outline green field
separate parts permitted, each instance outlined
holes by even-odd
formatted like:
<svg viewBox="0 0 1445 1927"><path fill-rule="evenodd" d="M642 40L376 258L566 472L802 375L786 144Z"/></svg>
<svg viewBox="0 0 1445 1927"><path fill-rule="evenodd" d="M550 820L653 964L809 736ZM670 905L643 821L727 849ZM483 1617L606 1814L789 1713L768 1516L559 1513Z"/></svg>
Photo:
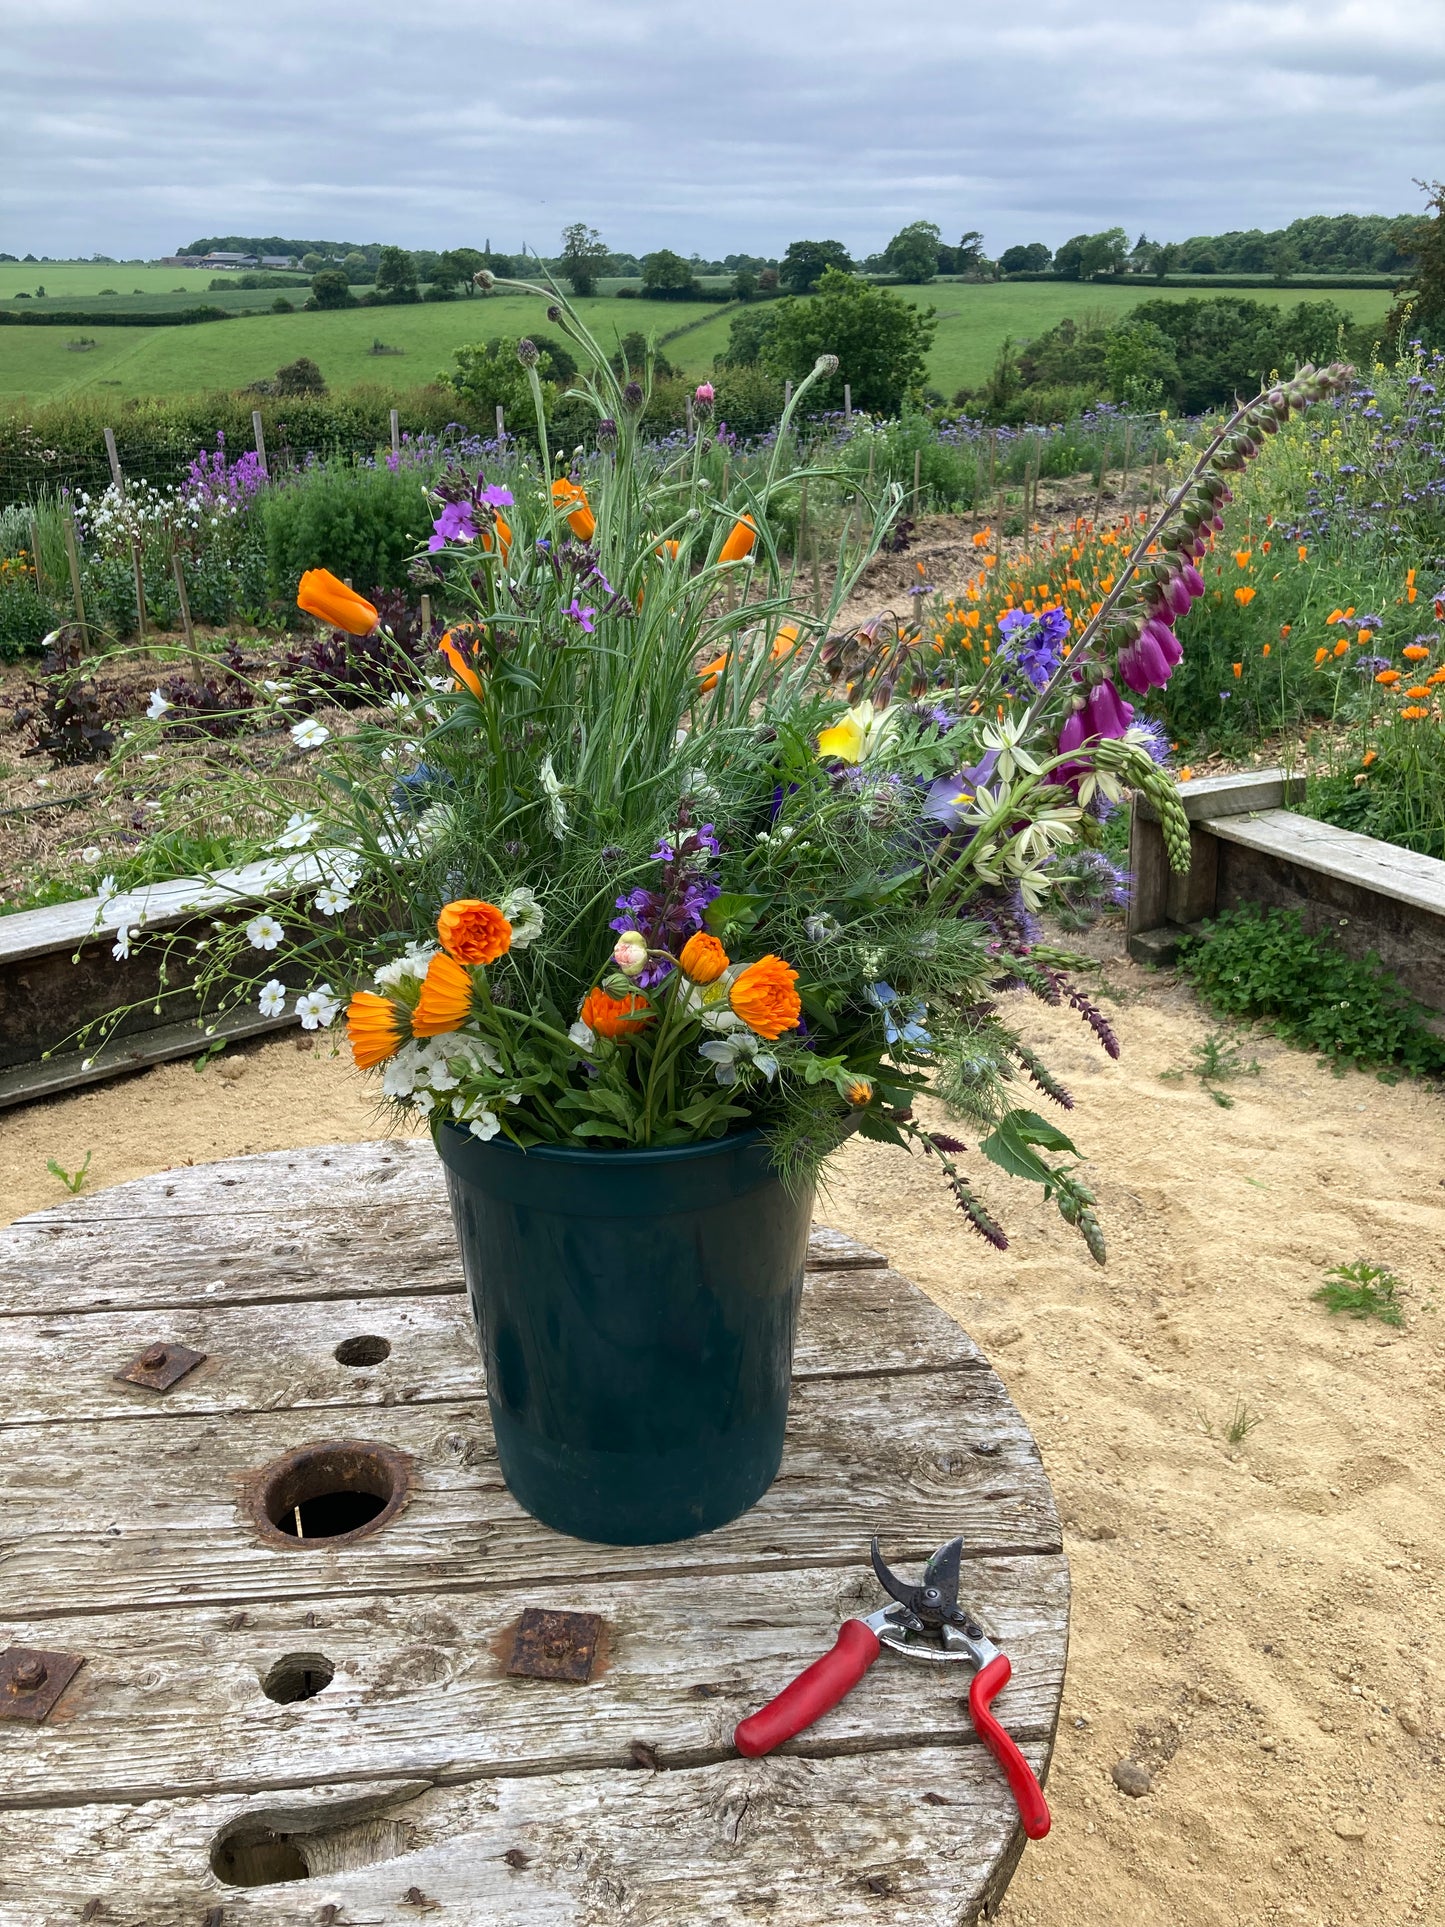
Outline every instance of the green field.
<svg viewBox="0 0 1445 1927"><path fill-rule="evenodd" d="M267 313L181 328L0 328L0 400L38 402L93 390L123 398L245 386L304 354L313 359L333 388L371 381L401 390L425 384L447 367L458 344L548 327L540 304L528 297L494 295L444 303L278 315ZM900 290L907 299L936 306L940 323L930 362L930 381L946 395L983 381L1005 335L1026 340L1068 315L1121 314L1145 299L1193 299L1200 291L1109 285L943 283ZM642 328L656 339L687 329L663 351L686 372L703 376L726 345L731 311L704 304L627 301L601 297L576 304L587 324L609 348L625 333ZM156 295L184 284L189 301L241 306L242 295L207 293L208 276L170 269L0 264L0 302L42 282L54 306L107 287ZM1392 297L1383 289L1334 289L1324 293L1262 286L1247 297L1281 306L1329 299L1361 321L1377 321L1387 313ZM95 339L94 349L78 353L66 344L77 331ZM367 352L378 337L401 354L377 357ZM245 299L268 309L275 290L246 295Z"/></svg>

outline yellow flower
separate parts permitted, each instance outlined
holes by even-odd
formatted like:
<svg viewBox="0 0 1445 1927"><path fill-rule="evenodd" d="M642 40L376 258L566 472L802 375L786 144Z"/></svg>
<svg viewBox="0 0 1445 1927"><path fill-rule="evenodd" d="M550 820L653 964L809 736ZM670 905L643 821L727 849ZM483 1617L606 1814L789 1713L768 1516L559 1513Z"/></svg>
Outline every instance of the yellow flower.
<svg viewBox="0 0 1445 1927"><path fill-rule="evenodd" d="M862 763L890 739L896 727L896 719L890 709L876 709L871 700L866 699L850 709L839 722L820 732L818 739L819 755L855 765Z"/></svg>

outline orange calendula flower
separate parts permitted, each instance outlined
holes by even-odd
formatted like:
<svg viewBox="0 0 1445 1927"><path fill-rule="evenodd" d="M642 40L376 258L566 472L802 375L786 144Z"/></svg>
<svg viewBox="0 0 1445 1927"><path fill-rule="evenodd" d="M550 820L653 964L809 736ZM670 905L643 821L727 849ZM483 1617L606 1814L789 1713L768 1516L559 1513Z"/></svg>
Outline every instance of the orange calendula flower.
<svg viewBox="0 0 1445 1927"><path fill-rule="evenodd" d="M1252 586L1240 586L1233 591L1234 599L1242 606L1247 605L1255 596L1257 592Z"/></svg>
<svg viewBox="0 0 1445 1927"><path fill-rule="evenodd" d="M465 686L479 701L483 694L482 681L476 670L467 663L449 630L439 639L438 649L448 661L459 686ZM478 644L473 643L472 650L474 656Z"/></svg>
<svg viewBox="0 0 1445 1927"><path fill-rule="evenodd" d="M795 989L798 973L777 956L770 954L741 970L729 989L730 1008L756 1034L770 1041L798 1025L802 1013L801 1002Z"/></svg>
<svg viewBox="0 0 1445 1927"><path fill-rule="evenodd" d="M1381 671L1374 678L1375 682L1386 687L1391 687L1401 680L1401 673L1393 668Z"/></svg>
<svg viewBox="0 0 1445 1927"><path fill-rule="evenodd" d="M561 476L552 483L553 503L565 517L574 536L580 541L589 542L595 532L596 524L585 490L578 484Z"/></svg>
<svg viewBox="0 0 1445 1927"><path fill-rule="evenodd" d="M1404 648L1401 653L1407 661L1416 662L1427 660L1430 653L1429 648L1417 643L1412 643Z"/></svg>
<svg viewBox="0 0 1445 1927"><path fill-rule="evenodd" d="M351 997L346 1014L346 1026L355 1064L360 1069L369 1069L391 1057L411 1033L411 1015L404 1006L390 998L364 991L357 991Z"/></svg>
<svg viewBox="0 0 1445 1927"><path fill-rule="evenodd" d="M704 932L697 932L689 938L679 954L678 962L683 973L691 982L704 985L714 983L729 967L730 961L722 944L713 936Z"/></svg>
<svg viewBox="0 0 1445 1927"><path fill-rule="evenodd" d="M1234 677L1237 679L1242 676L1243 666L1243 662L1235 662L1231 665Z"/></svg>
<svg viewBox="0 0 1445 1927"><path fill-rule="evenodd" d="M756 542L757 536L756 526L750 515L745 515L736 522L721 548L718 559L720 563L731 563L741 560L750 554Z"/></svg>
<svg viewBox="0 0 1445 1927"><path fill-rule="evenodd" d="M1431 713L1427 707L1418 705L1410 705L1402 708L1399 712L1402 718L1413 720L1425 719Z"/></svg>
<svg viewBox="0 0 1445 1927"><path fill-rule="evenodd" d="M654 1019L654 1013L645 996L635 993L619 1000L598 987L594 987L583 1001L580 1012L580 1021L596 1034L613 1040L638 1032Z"/></svg>
<svg viewBox="0 0 1445 1927"><path fill-rule="evenodd" d="M512 924L496 906L483 900L456 900L444 906L437 919L438 938L446 953L461 963L469 965L488 965L507 952L511 946Z"/></svg>
<svg viewBox="0 0 1445 1927"><path fill-rule="evenodd" d="M1186 766L1179 771L1179 781L1182 782L1192 780L1194 773L1191 766Z"/></svg>
<svg viewBox="0 0 1445 1927"><path fill-rule="evenodd" d="M1428 686L1419 685L1406 688L1404 693L1407 699L1415 701L1429 700L1431 696L1431 690Z"/></svg>
<svg viewBox="0 0 1445 1927"><path fill-rule="evenodd" d="M469 971L442 951L431 958L412 1019L412 1034L417 1037L429 1037L457 1031L470 1014L474 1002L475 988Z"/></svg>
<svg viewBox="0 0 1445 1927"><path fill-rule="evenodd" d="M352 635L363 636L371 634L380 623L379 611L326 569L313 569L303 573L298 588L296 603L303 611Z"/></svg>

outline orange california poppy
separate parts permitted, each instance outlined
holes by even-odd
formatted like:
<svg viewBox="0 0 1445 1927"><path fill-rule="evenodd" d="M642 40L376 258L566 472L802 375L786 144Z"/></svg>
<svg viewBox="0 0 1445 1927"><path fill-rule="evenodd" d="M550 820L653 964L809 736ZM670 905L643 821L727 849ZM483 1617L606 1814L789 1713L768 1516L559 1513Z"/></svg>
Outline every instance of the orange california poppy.
<svg viewBox="0 0 1445 1927"><path fill-rule="evenodd" d="M380 619L378 609L325 569L312 569L303 573L298 588L296 602L303 611L354 636L367 636L376 629Z"/></svg>
<svg viewBox="0 0 1445 1927"><path fill-rule="evenodd" d="M1238 567L1244 569L1249 565L1252 553L1249 549L1245 549L1234 552L1234 558Z"/></svg>
<svg viewBox="0 0 1445 1927"><path fill-rule="evenodd" d="M410 1034L410 1013L395 1000L369 992L357 991L351 997L346 1014L346 1026L355 1064L360 1069L369 1069L391 1057Z"/></svg>
<svg viewBox="0 0 1445 1927"><path fill-rule="evenodd" d="M1416 569L1412 567L1407 571L1406 580L1406 601L1413 604L1417 600Z"/></svg>
<svg viewBox="0 0 1445 1927"><path fill-rule="evenodd" d="M596 524L585 490L570 479L559 477L552 484L553 503L565 515L572 533L580 541L589 542L595 532Z"/></svg>
<svg viewBox="0 0 1445 1927"><path fill-rule="evenodd" d="M720 551L718 561L725 564L738 561L748 556L756 543L757 535L756 525L750 515L744 515L734 525Z"/></svg>
<svg viewBox="0 0 1445 1927"><path fill-rule="evenodd" d="M1306 545L1300 544L1297 549L1297 558L1300 563L1306 562L1308 550Z"/></svg>
<svg viewBox="0 0 1445 1927"><path fill-rule="evenodd" d="M1364 754L1362 758L1362 767L1368 769L1377 759L1377 752L1373 749L1369 749Z"/></svg>
<svg viewBox="0 0 1445 1927"><path fill-rule="evenodd" d="M777 956L769 954L741 971L732 983L729 993L730 1007L754 1033L770 1041L798 1025L801 1017L801 1002L794 987L798 973Z"/></svg>
<svg viewBox="0 0 1445 1927"><path fill-rule="evenodd" d="M497 906L482 900L456 900L444 906L437 919L437 935L445 952L460 963L468 965L488 965L507 952L511 945L512 925Z"/></svg>
<svg viewBox="0 0 1445 1927"><path fill-rule="evenodd" d="M459 686L465 686L479 701L483 694L482 681L475 669L468 665L455 643L451 632L447 631L440 639L438 645L439 650L447 659ZM477 646L473 644L474 655Z"/></svg>
<svg viewBox="0 0 1445 1927"><path fill-rule="evenodd" d="M1262 647L1262 656L1267 658L1271 653L1271 644L1265 643Z"/></svg>
<svg viewBox="0 0 1445 1927"><path fill-rule="evenodd" d="M1234 590L1234 599L1243 606L1248 604L1255 596L1257 592L1252 586L1241 586Z"/></svg>
<svg viewBox="0 0 1445 1927"><path fill-rule="evenodd" d="M1342 638L1335 646L1333 653L1336 658L1347 655L1349 650L1350 644L1347 639Z"/></svg>
<svg viewBox="0 0 1445 1927"><path fill-rule="evenodd" d="M1235 662L1231 665L1234 677L1237 679L1242 676L1243 666L1243 662Z"/></svg>
<svg viewBox="0 0 1445 1927"><path fill-rule="evenodd" d="M1283 624L1280 630L1280 639L1284 640L1288 638L1292 629L1292 624Z"/></svg>
<svg viewBox="0 0 1445 1927"><path fill-rule="evenodd" d="M770 656L770 660L775 663L786 659L793 651L797 645L799 631L797 625L787 624L780 629L772 645Z"/></svg>
<svg viewBox="0 0 1445 1927"><path fill-rule="evenodd" d="M635 993L624 998L615 998L599 987L594 987L583 1001L580 1012L580 1021L598 1035L611 1039L628 1036L645 1028L655 1015L645 996Z"/></svg>
<svg viewBox="0 0 1445 1927"><path fill-rule="evenodd" d="M729 652L725 651L698 670L701 693L709 693L716 685L729 662Z"/></svg>
<svg viewBox="0 0 1445 1927"><path fill-rule="evenodd" d="M729 966L730 961L722 944L710 934L700 931L691 936L681 950L678 960L682 972L691 982L704 985L715 982Z"/></svg>
<svg viewBox="0 0 1445 1927"><path fill-rule="evenodd" d="M415 1037L427 1037L457 1031L473 1009L474 985L469 971L443 951L431 958L412 1019L412 1032Z"/></svg>
<svg viewBox="0 0 1445 1927"><path fill-rule="evenodd" d="M510 526L499 512L494 517L501 557L503 562L507 561L512 543L512 532ZM493 547L493 539L489 530L483 528L479 537L483 550L490 553Z"/></svg>
<svg viewBox="0 0 1445 1927"><path fill-rule="evenodd" d="M665 558L676 561L680 552L680 541L675 539L666 539L657 546L655 552L659 558Z"/></svg>
<svg viewBox="0 0 1445 1927"><path fill-rule="evenodd" d="M1321 646L1315 651L1314 662L1315 666L1318 667L1327 660L1330 652L1327 648Z"/></svg>

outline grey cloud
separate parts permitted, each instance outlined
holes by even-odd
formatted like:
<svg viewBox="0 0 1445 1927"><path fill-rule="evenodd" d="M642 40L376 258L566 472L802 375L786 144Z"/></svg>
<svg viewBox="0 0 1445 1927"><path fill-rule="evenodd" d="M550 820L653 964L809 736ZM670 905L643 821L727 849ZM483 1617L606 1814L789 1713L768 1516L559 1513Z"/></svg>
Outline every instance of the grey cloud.
<svg viewBox="0 0 1445 1927"><path fill-rule="evenodd" d="M890 13L857 0L623 0L526 7L472 0L422 12L367 0L215 5L215 0L0 0L0 246L18 252L164 253L205 231L323 234L436 246L483 239L550 249L564 221L587 218L617 246L779 250L799 234L834 235L866 253L908 218L937 219L947 234L979 226L992 247L1114 224L1173 238L1234 225L1271 227L1313 211L1404 211L1419 205L1412 177L1445 173L1445 49L1437 0L1329 0L1310 8L1241 0L1209 10L1171 0L1118 0L1106 10L1074 0L1036 0L1016 18L973 0L920 0Z"/></svg>

